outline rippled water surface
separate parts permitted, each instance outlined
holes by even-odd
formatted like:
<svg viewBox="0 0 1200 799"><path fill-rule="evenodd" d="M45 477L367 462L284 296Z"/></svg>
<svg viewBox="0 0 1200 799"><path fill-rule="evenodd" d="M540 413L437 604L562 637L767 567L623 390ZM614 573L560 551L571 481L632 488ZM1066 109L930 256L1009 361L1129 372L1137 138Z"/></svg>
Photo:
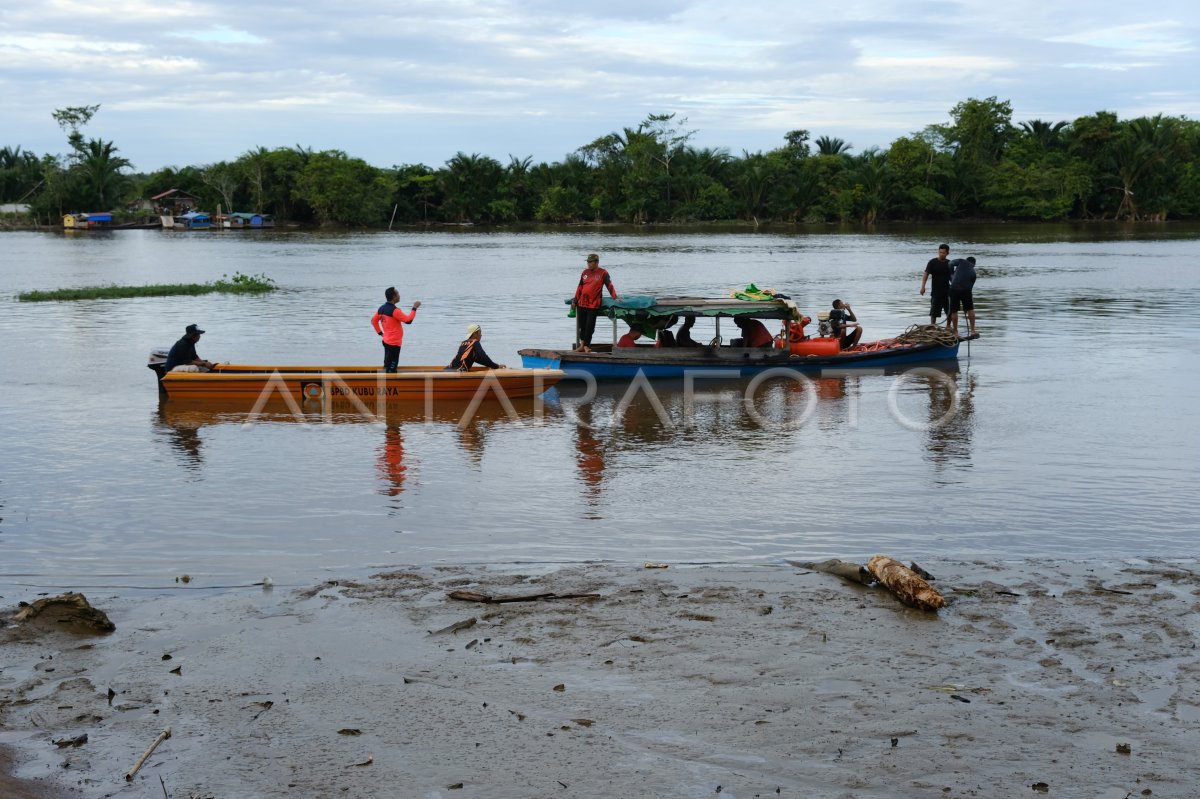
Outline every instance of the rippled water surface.
<svg viewBox="0 0 1200 799"><path fill-rule="evenodd" d="M1080 229L1006 227L869 234L557 233L232 234L125 231L99 236L28 233L0 234L0 583L158 585L186 572L204 583L258 579L300 581L399 563L581 560L731 561L865 555L985 557L1195 554L1200 326L1200 228ZM393 409L383 420L352 413L270 414L249 424L243 409L188 408L160 400L145 360L151 347L171 344L192 321L209 331L198 347L206 359L266 363L374 363L382 354L368 320L389 284L424 305L406 337L402 362L446 364L470 321L482 323L489 354L515 366L519 347L569 344L573 332L564 307L588 251L598 251L622 293L723 295L748 281L790 293L812 315L838 296L852 303L870 338L891 336L926 318L927 300L917 295L921 270L942 239L980 261L976 294L982 339L963 349L957 367L903 374L823 375L810 386L787 380L762 385L747 411L744 384L706 384L691 402L676 383L655 384L653 397L617 384L581 402L582 387L565 385L548 396L543 416L488 405L464 425L453 408L426 419L420 409ZM274 294L38 303L17 303L17 291L86 285L208 281L236 271L269 274L282 288Z"/></svg>

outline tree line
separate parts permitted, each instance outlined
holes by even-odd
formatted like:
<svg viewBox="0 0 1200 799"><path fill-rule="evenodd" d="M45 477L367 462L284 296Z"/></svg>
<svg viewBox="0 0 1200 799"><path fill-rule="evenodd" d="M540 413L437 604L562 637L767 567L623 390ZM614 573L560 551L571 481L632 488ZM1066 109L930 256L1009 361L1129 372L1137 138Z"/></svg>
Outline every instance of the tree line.
<svg viewBox="0 0 1200 799"><path fill-rule="evenodd" d="M693 147L694 130L674 114L652 114L634 126L603 135L553 163L534 163L531 157L509 156L508 164L486 155L457 153L437 169L419 163L380 168L339 150L314 151L303 146L252 149L229 161L135 173L112 141L84 137L82 130L100 106L71 107L53 112L67 136L69 153L37 155L14 145L0 148L0 202L29 202L34 219L50 219L69 211L119 210L172 187L196 196L199 208L264 212L294 223L329 226L385 227L391 224L655 223L745 220L755 224L956 220L1168 220L1200 217L1200 122L1162 115L1124 120L1106 110L1070 121L1033 120L1013 125L1011 103L991 98L960 101L949 113L950 120L855 155L849 142L799 129L785 133L778 149L732 155L727 149Z"/></svg>

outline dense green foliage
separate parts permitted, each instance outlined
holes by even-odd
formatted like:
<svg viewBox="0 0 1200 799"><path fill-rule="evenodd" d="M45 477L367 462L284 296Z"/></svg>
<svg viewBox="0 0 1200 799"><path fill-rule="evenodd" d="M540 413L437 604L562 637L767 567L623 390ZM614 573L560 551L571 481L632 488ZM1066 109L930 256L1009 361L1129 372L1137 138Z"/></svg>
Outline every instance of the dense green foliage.
<svg viewBox="0 0 1200 799"><path fill-rule="evenodd" d="M31 291L18 294L18 300L27 302L96 299L113 299L186 295L199 295L217 292L239 294L252 294L270 292L277 288L273 280L265 275L247 275L236 272L232 277L227 275L212 283L198 284L161 284L138 286L97 286L40 291Z"/></svg>
<svg viewBox="0 0 1200 799"><path fill-rule="evenodd" d="M1160 220L1200 216L1200 122L1161 115L1121 121L1110 111L1059 122L1036 120L1013 125L1011 103L993 98L964 100L949 111L949 121L897 139L887 148L854 154L850 143L824 135L812 141L807 130L789 131L778 149L735 156L722 149L701 149L690 144L695 133L673 114L651 115L635 127L601 136L553 164L510 156L506 165L487 155L456 153L440 169L412 163L382 169L336 150L317 152L301 147L250 150L231 161L133 175L111 141L85 140L79 132L99 106L61 109L54 116L69 134L70 155L39 157L18 147L0 148L0 202L30 201L36 217L47 221L70 210L119 210L172 187L198 197L200 208L274 213L277 219L302 224L374 227L435 223L481 224L603 222L654 223L742 219L752 222L857 222L977 219L1028 220Z"/></svg>

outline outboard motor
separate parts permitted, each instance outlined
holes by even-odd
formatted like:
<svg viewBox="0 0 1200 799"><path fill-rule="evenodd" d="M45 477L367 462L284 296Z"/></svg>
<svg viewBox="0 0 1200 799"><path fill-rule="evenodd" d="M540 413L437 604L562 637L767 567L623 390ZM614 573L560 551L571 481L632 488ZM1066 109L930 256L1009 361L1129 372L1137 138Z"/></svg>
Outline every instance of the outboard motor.
<svg viewBox="0 0 1200 799"><path fill-rule="evenodd" d="M155 372L157 378L160 382L166 372L165 366L169 352L169 348L156 348L151 351L147 364L148 368Z"/></svg>
<svg viewBox="0 0 1200 799"><path fill-rule="evenodd" d="M823 338L833 337L832 326L830 320L830 311L821 311L818 313L819 331L819 336Z"/></svg>

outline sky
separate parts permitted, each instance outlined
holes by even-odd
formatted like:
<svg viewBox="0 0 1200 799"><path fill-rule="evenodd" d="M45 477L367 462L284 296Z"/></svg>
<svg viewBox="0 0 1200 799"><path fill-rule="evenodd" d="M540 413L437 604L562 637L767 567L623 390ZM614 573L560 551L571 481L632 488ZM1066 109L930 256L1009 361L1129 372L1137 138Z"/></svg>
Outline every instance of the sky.
<svg viewBox="0 0 1200 799"><path fill-rule="evenodd" d="M58 107L101 105L83 134L113 142L138 171L230 160L259 146L340 150L380 167L420 163L437 168L459 152L553 163L603 135L637 125L650 114L674 114L694 146L724 148L735 155L778 148L792 129L843 139L858 153L950 119L949 111L963 99L992 97L1012 103L1013 121L1067 121L1105 109L1125 118L1158 114L1200 119L1200 3L1171 0L1142 3L1065 0L851 0L820 4L778 0L595 0L591 3L490 0L294 0L286 5L261 2L109 0L103 3L0 0L0 144L44 154L66 152L66 136L51 116Z"/></svg>

